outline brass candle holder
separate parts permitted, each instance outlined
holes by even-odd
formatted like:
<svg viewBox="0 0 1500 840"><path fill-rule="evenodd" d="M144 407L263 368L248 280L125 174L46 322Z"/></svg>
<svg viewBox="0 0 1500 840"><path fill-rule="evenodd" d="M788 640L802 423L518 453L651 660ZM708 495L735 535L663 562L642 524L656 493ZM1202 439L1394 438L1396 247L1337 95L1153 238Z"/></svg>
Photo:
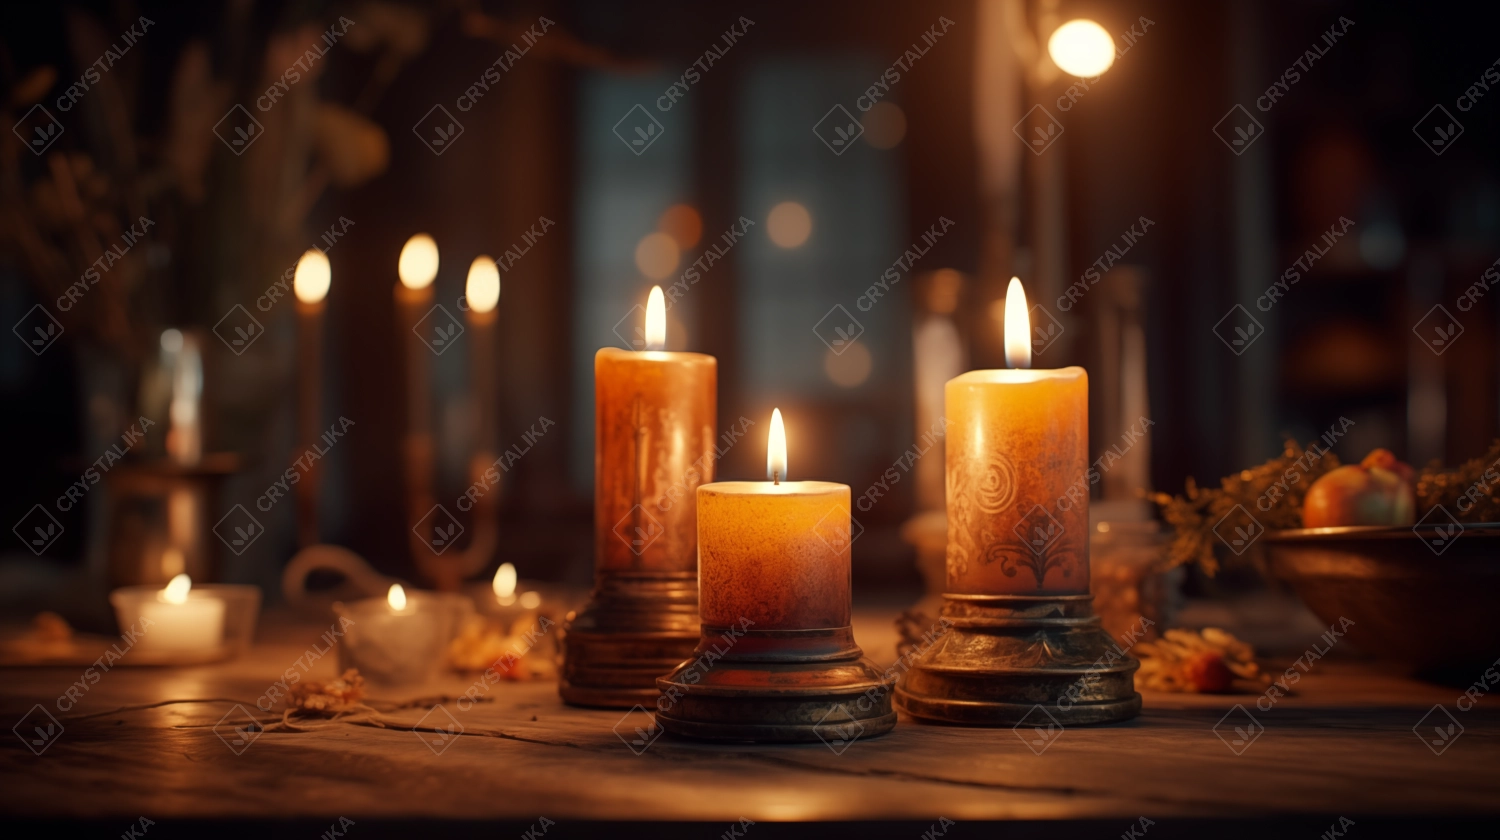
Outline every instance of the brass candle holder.
<svg viewBox="0 0 1500 840"><path fill-rule="evenodd" d="M583 610L568 617L563 638L565 646L559 688L563 701L574 705L613 708L627 708L655 703L658 693L655 680L693 654L697 638L698 608L697 575L692 572L612 572L600 569L591 598Z"/></svg>
<svg viewBox="0 0 1500 840"><path fill-rule="evenodd" d="M695 524L695 491L700 483L712 480L715 459L716 359L704 354L660 351L665 341L665 308L659 288L650 293L642 353L604 347L595 359L595 587L585 608L565 619L559 691L566 704L625 709L656 702L656 679L691 655L698 636L697 534Z"/></svg>
<svg viewBox="0 0 1500 840"><path fill-rule="evenodd" d="M953 626L918 658L896 687L895 707L915 718L927 722L985 726L1015 725L1028 718L1045 726L1046 717L1035 715L1038 705L1062 726L1123 721L1139 714L1142 697L1133 690L1133 676L1140 664L1125 654L1103 629L1099 617L1092 612L1092 595L970 595L947 593L941 615Z"/></svg>
<svg viewBox="0 0 1500 840"><path fill-rule="evenodd" d="M656 681L661 693L655 707L657 723L667 732L698 739L751 742L805 742L822 740L831 746L887 733L897 724L886 680L855 643L851 626L806 630L769 630L703 625L700 640L690 659Z"/></svg>

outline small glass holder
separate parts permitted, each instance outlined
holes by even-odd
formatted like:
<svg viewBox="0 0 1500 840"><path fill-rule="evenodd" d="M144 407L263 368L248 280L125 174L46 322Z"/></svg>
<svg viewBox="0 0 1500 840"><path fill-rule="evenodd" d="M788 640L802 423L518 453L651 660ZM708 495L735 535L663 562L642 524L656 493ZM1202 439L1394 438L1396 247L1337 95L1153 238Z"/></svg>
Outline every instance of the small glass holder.
<svg viewBox="0 0 1500 840"><path fill-rule="evenodd" d="M124 661L136 665L185 665L202 664L234 658L247 652L253 639L262 596L258 587L251 585L219 584L194 584L184 605L167 604L159 598L163 588L156 586L126 586L109 593L122 634L137 633L133 651ZM163 616L171 616L178 605L190 614L214 603L222 604L222 612L210 608L195 627L169 627ZM200 630L215 638L204 638ZM142 624L144 617L151 623Z"/></svg>
<svg viewBox="0 0 1500 840"><path fill-rule="evenodd" d="M354 668L370 682L387 686L420 685L433 679L446 662L449 645L474 607L467 597L453 593L411 592L404 610L393 610L384 598L369 598L350 603L336 602L332 608L341 621L343 635L338 646L339 670Z"/></svg>

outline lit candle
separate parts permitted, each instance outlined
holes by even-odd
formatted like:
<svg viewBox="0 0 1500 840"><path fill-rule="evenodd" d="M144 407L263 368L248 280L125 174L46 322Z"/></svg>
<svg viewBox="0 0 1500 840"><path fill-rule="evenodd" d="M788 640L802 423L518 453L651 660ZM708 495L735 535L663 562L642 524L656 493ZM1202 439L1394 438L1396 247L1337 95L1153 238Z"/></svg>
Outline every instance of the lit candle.
<svg viewBox="0 0 1500 840"><path fill-rule="evenodd" d="M423 233L412 236L403 246L398 263L399 282L394 291L397 313L398 345L406 347L407 430L403 442L404 473L407 489L408 523L414 527L431 507L432 494L430 468L432 460L431 413L429 399L429 351L416 332L416 327L431 308L434 294L432 286L439 266L439 254L435 243L429 235ZM412 532L411 547L419 559L431 552L430 535Z"/></svg>
<svg viewBox="0 0 1500 840"><path fill-rule="evenodd" d="M394 288L403 342L407 348L408 436L427 435L430 429L430 412L428 404L428 352L414 331L416 326L431 307L433 299L433 284L439 265L439 256L435 242L428 234L413 235L402 248L398 263L399 284Z"/></svg>
<svg viewBox="0 0 1500 840"><path fill-rule="evenodd" d="M499 272L495 261L487 256L479 256L471 264L466 282L467 320L471 335L471 395L476 404L476 441L482 462L487 467L492 463L495 444L494 326L497 314L496 309L501 288Z"/></svg>
<svg viewBox="0 0 1500 840"><path fill-rule="evenodd" d="M322 339L325 299L330 286L331 272L329 260L323 252L313 248L304 253L297 263L294 278L294 292L297 299L299 363L298 376L299 406L299 438L305 449L311 449L317 441L321 430ZM316 459L297 485L299 546L306 547L319 543L317 502L321 459Z"/></svg>
<svg viewBox="0 0 1500 840"><path fill-rule="evenodd" d="M542 602L540 593L533 591L517 592L519 582L514 565L508 562L501 564L491 582L489 599L475 598L480 612L492 619L504 633L509 633L520 621L523 627L527 620L534 618Z"/></svg>
<svg viewBox="0 0 1500 840"><path fill-rule="evenodd" d="M845 627L851 619L850 491L848 485L814 481L787 481L786 437L779 409L773 411L768 441L768 482L718 482L698 487L698 504L700 612L704 626L718 627L740 626L748 618L756 630L801 630Z"/></svg>
<svg viewBox="0 0 1500 840"><path fill-rule="evenodd" d="M358 668L363 675L377 682L389 684L418 683L430 678L439 666L452 629L451 617L445 615L440 605L408 597L402 585L393 584L384 600L364 599L349 606L335 605L335 610L342 616L350 619L340 644L340 668Z"/></svg>
<svg viewBox="0 0 1500 840"><path fill-rule="evenodd" d="M640 352L609 348L599 349L595 362L596 392L595 501L597 570L692 573L697 563L696 490L701 483L712 480L715 454L716 390L716 358L704 354L666 351L665 309L661 289L654 286L648 298L645 328L646 350Z"/></svg>
<svg viewBox="0 0 1500 840"><path fill-rule="evenodd" d="M1005 348L1009 370L968 371L945 385L947 421L948 592L962 594L1079 594L1089 592L1087 483L1081 483L1087 471L1087 373L1080 367L1032 371L1029 317L1020 280L1012 278L1005 303Z"/></svg>
<svg viewBox="0 0 1500 840"><path fill-rule="evenodd" d="M147 654L170 654L209 653L219 648L223 641L226 605L220 598L191 591L191 580L187 574L178 574L151 600L140 602L139 613L144 631L136 643L138 650Z"/></svg>

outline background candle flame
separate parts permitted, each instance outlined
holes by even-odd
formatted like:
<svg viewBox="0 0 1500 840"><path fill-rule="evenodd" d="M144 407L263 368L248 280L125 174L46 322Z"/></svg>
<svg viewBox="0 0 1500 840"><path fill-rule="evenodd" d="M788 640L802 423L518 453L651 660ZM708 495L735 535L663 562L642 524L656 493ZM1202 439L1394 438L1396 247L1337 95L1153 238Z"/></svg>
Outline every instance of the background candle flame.
<svg viewBox="0 0 1500 840"><path fill-rule="evenodd" d="M787 453L786 438L783 420L779 408L774 408L769 431L767 455L768 470L767 477L773 480L785 480L787 476Z"/></svg>
<svg viewBox="0 0 1500 840"><path fill-rule="evenodd" d="M187 602L191 586L190 578L186 573L175 575L161 592L161 600L173 604L183 604Z"/></svg>
<svg viewBox="0 0 1500 840"><path fill-rule="evenodd" d="M424 233L420 233L411 237L404 245L398 260L398 273L401 283L408 289L417 290L425 288L432 283L438 270L439 262L438 249L432 237Z"/></svg>
<svg viewBox="0 0 1500 840"><path fill-rule="evenodd" d="M509 598L513 598L517 583L517 573L513 564L507 562L501 564L492 581L492 588L496 596L503 601Z"/></svg>
<svg viewBox="0 0 1500 840"><path fill-rule="evenodd" d="M401 584L393 584L388 591L388 605L393 609L398 611L405 610L407 603L407 597Z"/></svg>
<svg viewBox="0 0 1500 840"><path fill-rule="evenodd" d="M644 336L647 350L664 350L666 342L666 318L663 292L659 286L653 286L649 294L646 312Z"/></svg>
<svg viewBox="0 0 1500 840"><path fill-rule="evenodd" d="M1007 292L1004 313L1004 342L1007 365L1012 368L1026 369L1031 367L1032 357L1028 308L1024 291L1018 277L1012 277Z"/></svg>
<svg viewBox="0 0 1500 840"><path fill-rule="evenodd" d="M310 249L304 253L297 263L294 278L294 292L298 300L307 304L318 303L324 299L329 289L331 272L329 260L324 253L316 249Z"/></svg>
<svg viewBox="0 0 1500 840"><path fill-rule="evenodd" d="M466 283L466 300L473 310L480 313L487 313L493 310L497 305L501 287L498 268L494 260L487 256L482 255L475 258L470 267Z"/></svg>

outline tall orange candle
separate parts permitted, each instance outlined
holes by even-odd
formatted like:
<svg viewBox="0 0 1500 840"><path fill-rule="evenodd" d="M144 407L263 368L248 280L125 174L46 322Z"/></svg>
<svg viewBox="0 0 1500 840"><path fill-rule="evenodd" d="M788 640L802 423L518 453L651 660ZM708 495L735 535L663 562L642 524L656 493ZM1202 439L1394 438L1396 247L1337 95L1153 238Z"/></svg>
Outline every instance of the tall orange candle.
<svg viewBox="0 0 1500 840"><path fill-rule="evenodd" d="M819 481L787 481L785 434L780 411L773 411L768 448L768 478L767 482L719 482L698 487L698 505L700 613L704 625L714 627L741 626L747 618L756 630L805 630L844 627L851 623L850 488L846 485Z"/></svg>
<svg viewBox="0 0 1500 840"><path fill-rule="evenodd" d="M1018 279L1011 280L1005 307L1005 347L1010 370L971 371L946 382L947 441L946 446L948 524L947 573L949 593L979 595L1040 595L1085 594L1089 591L1087 492L1078 489L1087 469L1087 373L1080 367L1031 371L1030 329L1025 296Z"/></svg>
<svg viewBox="0 0 1500 840"><path fill-rule="evenodd" d="M641 352L601 348L595 358L596 410L595 478L596 558L598 571L692 573L697 563L696 495L699 484L713 480L716 412L716 358L705 354L665 351L665 307L660 287L654 287L648 299L645 336L648 349Z"/></svg>

